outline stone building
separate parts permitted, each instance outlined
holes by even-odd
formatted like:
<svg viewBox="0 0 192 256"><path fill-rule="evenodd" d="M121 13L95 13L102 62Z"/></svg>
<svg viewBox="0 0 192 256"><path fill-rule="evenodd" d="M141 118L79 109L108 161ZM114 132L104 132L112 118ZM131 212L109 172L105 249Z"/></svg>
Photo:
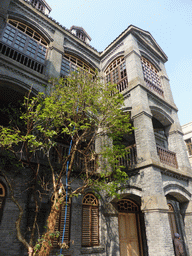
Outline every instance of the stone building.
<svg viewBox="0 0 192 256"><path fill-rule="evenodd" d="M137 128L133 136L127 136L127 143L131 149L130 158L132 166L130 173L130 178L120 200L102 196L97 199L97 192L87 191L82 197L74 198L70 204L67 239L75 244L70 244L69 251L64 251L65 256L77 256L81 255L90 256L96 255L105 256L125 256L129 255L150 256L174 256L174 250L172 241L173 235L176 231L181 235L186 255L192 255L192 203L191 199L192 187L192 174L180 124L177 115L177 108L173 100L168 77L164 65L167 60L167 57L150 33L131 25L124 31L103 51L99 52L90 45L91 38L83 28L74 26L67 29L49 16L51 9L45 0L1 0L0 5L0 101L1 107L11 102L16 104L31 87L34 94L44 90L43 84L47 84L50 77L64 76L79 67L92 73L97 69L106 82L116 83L125 100L125 111L130 112L133 125ZM19 211L10 198L10 192L4 178L0 176L0 250L3 256L19 256L27 254L16 238L15 221ZM21 193L25 188L21 177L14 177L17 182L17 197L25 197ZM7 124L6 116L1 116L0 124ZM86 224L89 218L90 233L87 233ZM85 207L89 211L87 220L85 216ZM55 253L59 251L55 249Z"/></svg>
<svg viewBox="0 0 192 256"><path fill-rule="evenodd" d="M192 122L188 123L182 126L182 130L184 135L183 134L183 138L185 142L187 147L187 151L189 159L191 165L192 167Z"/></svg>

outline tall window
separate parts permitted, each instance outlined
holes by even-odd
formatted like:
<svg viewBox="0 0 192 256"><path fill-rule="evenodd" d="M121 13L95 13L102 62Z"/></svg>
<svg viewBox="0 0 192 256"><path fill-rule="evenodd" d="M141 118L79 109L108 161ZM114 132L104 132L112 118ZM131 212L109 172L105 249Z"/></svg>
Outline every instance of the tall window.
<svg viewBox="0 0 192 256"><path fill-rule="evenodd" d="M158 70L146 59L143 56L141 59L143 71L144 77L144 81L145 79L146 84L149 88L151 90L155 92L156 92L162 96L163 96L163 92L161 82L158 74Z"/></svg>
<svg viewBox="0 0 192 256"><path fill-rule="evenodd" d="M192 143L191 139L189 139L185 140L185 141L187 148L189 156L192 156Z"/></svg>
<svg viewBox="0 0 192 256"><path fill-rule="evenodd" d="M13 59L38 72L43 73L44 66L46 57L48 45L44 38L39 34L31 28L24 24L20 22L13 20L8 20L8 23L6 27L0 43L0 52L8 57Z"/></svg>
<svg viewBox="0 0 192 256"><path fill-rule="evenodd" d="M65 54L62 59L61 70L61 76L68 76L71 72L75 71L79 68L90 74L94 75L95 73L94 69L87 65L86 63L79 59L75 57L68 54Z"/></svg>
<svg viewBox="0 0 192 256"><path fill-rule="evenodd" d="M106 83L108 83L110 82L114 84L117 84L117 88L120 92L127 88L128 87L128 83L126 70L126 66L125 62L124 57L121 56L115 60L107 67L105 71L105 75Z"/></svg>
<svg viewBox="0 0 192 256"><path fill-rule="evenodd" d="M97 198L91 193L89 193L85 195L83 199L82 212L82 246L88 247L91 246L95 246L99 245L99 207Z"/></svg>
<svg viewBox="0 0 192 256"><path fill-rule="evenodd" d="M0 185L0 221L1 223L1 219L3 214L3 209L5 198L5 189L3 185L2 184L1 182Z"/></svg>
<svg viewBox="0 0 192 256"><path fill-rule="evenodd" d="M56 221L56 224L55 231L59 231L60 233L59 237L54 239L53 243L53 247L59 247L59 243L60 245L62 242L63 232L64 226L65 214L66 206L64 202L61 206L60 204L60 212L58 217ZM67 208L67 212L65 228L64 239L63 241L69 246L70 244L70 230L71 212L71 201L68 201Z"/></svg>

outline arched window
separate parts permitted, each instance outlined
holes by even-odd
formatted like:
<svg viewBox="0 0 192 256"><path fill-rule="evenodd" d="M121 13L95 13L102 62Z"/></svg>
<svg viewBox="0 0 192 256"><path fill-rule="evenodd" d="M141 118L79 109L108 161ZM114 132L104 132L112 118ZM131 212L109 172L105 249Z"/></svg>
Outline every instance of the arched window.
<svg viewBox="0 0 192 256"><path fill-rule="evenodd" d="M32 28L18 21L13 20L9 19L7 24L2 37L0 44L0 52L10 58L15 60L20 63L40 73L43 73L45 61L47 53L48 44L44 38Z"/></svg>
<svg viewBox="0 0 192 256"><path fill-rule="evenodd" d="M92 68L87 64L85 62L74 56L68 55L70 54L65 54L62 59L61 70L61 76L63 77L68 76L71 72L75 71L79 68L84 71L93 75L95 75L95 72L93 68Z"/></svg>
<svg viewBox="0 0 192 256"><path fill-rule="evenodd" d="M143 71L144 79L146 83L147 87L149 87L150 90L156 92L162 96L163 96L163 92L161 82L158 73L158 71L146 58L142 57L141 60Z"/></svg>
<svg viewBox="0 0 192 256"><path fill-rule="evenodd" d="M6 192L5 194L5 189L2 183L0 183L0 223L2 218L3 212L3 208L5 200Z"/></svg>
<svg viewBox="0 0 192 256"><path fill-rule="evenodd" d="M116 58L106 69L105 72L105 77L106 83L110 83L109 82L113 84L117 84L117 88L120 92L127 88L128 86L128 82L126 68L126 64L123 56Z"/></svg>
<svg viewBox="0 0 192 256"><path fill-rule="evenodd" d="M60 205L60 210L59 215L56 221L55 232L57 231L61 232L60 233L59 237L54 239L53 243L53 247L59 247L59 243L60 245L62 242L63 233L64 225L65 215L66 207L66 203L64 203ZM70 238L71 214L71 199L69 199L67 205L67 212L65 228L64 240L63 240L69 247L70 243Z"/></svg>
<svg viewBox="0 0 192 256"><path fill-rule="evenodd" d="M91 246L95 246L99 245L99 208L98 201L94 194L90 193L89 193L85 195L83 199L82 212L82 246L88 247Z"/></svg>

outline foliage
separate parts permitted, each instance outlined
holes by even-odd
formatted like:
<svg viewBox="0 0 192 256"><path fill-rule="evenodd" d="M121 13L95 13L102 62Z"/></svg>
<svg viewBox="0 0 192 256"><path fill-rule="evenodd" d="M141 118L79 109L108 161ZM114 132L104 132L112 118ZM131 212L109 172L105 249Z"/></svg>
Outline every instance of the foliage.
<svg viewBox="0 0 192 256"><path fill-rule="evenodd" d="M10 151L17 158L19 162L28 167L32 172L32 186L35 197L37 198L37 191L52 193L52 206L48 220L48 228L43 237L41 237L34 248L36 255L49 255L49 250L44 254L40 248L45 248L45 242L47 247L51 248L53 238L50 234L54 233L55 222L49 219L55 208L55 219L59 211L57 202L61 203L65 200L66 192L66 186L63 185L63 178L67 176L70 188L69 193L70 197L83 193L85 189L89 187L99 190L105 190L110 195L118 195L117 190L121 183L126 182L128 176L119 164L119 158L124 157L128 153L124 146L120 143L123 135L132 131L128 113L123 113L123 96L116 90L116 85L108 84L103 84L98 77L93 77L81 72L76 72L64 79L55 79L50 82L50 86L45 93L40 93L34 97L29 96L25 98L19 124L14 126L12 121L9 127L0 126L0 146ZM34 222L30 241L28 245L33 247L35 238L34 231L36 225ZM75 179L81 179L83 183L78 187L73 186ZM37 222L37 218L39 207L38 203L39 199L36 199L36 213L34 220ZM71 151L68 153L70 142L72 142ZM44 160L42 165L42 155ZM46 172L41 170L46 168Z"/></svg>

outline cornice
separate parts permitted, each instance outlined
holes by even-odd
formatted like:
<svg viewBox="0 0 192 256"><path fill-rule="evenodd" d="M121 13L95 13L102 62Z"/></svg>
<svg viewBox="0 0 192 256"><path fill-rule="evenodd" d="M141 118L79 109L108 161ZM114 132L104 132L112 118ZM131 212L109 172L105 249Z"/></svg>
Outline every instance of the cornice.
<svg viewBox="0 0 192 256"><path fill-rule="evenodd" d="M40 81L39 79L33 78L35 77L31 75L31 76L26 74L26 73L21 71L21 69L17 70L19 69L15 68L12 66L8 64L3 62L0 59L0 66L2 66L14 73L19 75L24 78L29 80L30 81L35 82L37 84L42 86L42 84L47 84L48 81L44 79L43 79ZM31 86L27 87L30 88L31 88ZM11 79L15 79L13 78L11 77ZM43 76L42 74L41 76ZM20 81L19 79L18 81Z"/></svg>

